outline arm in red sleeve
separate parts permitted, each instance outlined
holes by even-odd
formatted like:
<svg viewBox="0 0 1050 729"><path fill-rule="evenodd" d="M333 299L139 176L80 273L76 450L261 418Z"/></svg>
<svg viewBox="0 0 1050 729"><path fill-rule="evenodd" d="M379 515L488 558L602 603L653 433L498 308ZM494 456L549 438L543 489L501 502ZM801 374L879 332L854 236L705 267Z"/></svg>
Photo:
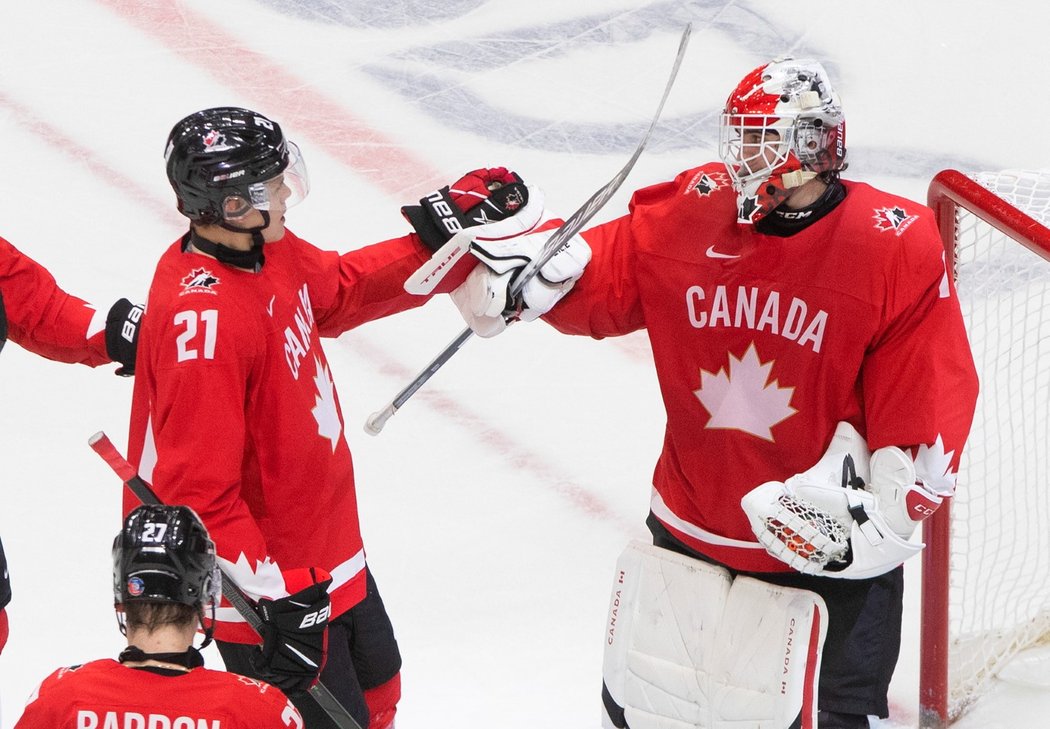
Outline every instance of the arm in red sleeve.
<svg viewBox="0 0 1050 729"><path fill-rule="evenodd" d="M342 254L330 251L322 251L300 239L301 261L310 284L314 313L320 334L327 337L334 337L363 323L421 306L431 297L409 294L404 289L404 281L430 257L414 234L381 242ZM442 286L436 293L445 292L451 282Z"/></svg>
<svg viewBox="0 0 1050 729"><path fill-rule="evenodd" d="M56 361L96 366L110 361L105 345L105 312L98 312L88 303L63 291L45 268L20 252L6 240L0 238L0 293L6 315L9 338L27 350Z"/></svg>
<svg viewBox="0 0 1050 729"><path fill-rule="evenodd" d="M978 389L977 376L953 282L945 270L942 249L932 223L926 218L911 227L902 241L903 251L897 270L889 273L894 283L887 305L887 320L864 360L862 375L868 442L872 450L891 445L912 446L918 476L937 493L946 494L953 490L963 447L973 419Z"/></svg>

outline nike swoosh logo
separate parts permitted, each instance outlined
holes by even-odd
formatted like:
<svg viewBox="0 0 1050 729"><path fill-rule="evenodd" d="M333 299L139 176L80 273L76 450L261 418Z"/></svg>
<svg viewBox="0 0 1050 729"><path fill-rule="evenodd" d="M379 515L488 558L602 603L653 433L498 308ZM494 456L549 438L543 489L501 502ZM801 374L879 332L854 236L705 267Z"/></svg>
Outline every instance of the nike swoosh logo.
<svg viewBox="0 0 1050 729"><path fill-rule="evenodd" d="M272 295L269 303L267 307L268 314L272 317L273 313L272 311L275 298L275 295Z"/></svg>
<svg viewBox="0 0 1050 729"><path fill-rule="evenodd" d="M706 253L707 257L718 259L732 259L739 258L741 255L728 254L722 253L715 251L714 246L712 245L707 248Z"/></svg>

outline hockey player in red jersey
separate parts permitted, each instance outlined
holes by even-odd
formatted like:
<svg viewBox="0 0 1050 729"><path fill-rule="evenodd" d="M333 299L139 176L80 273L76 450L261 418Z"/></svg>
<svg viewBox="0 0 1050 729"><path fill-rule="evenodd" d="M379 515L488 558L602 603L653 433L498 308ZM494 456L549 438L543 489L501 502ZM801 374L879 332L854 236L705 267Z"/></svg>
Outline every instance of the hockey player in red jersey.
<svg viewBox="0 0 1050 729"><path fill-rule="evenodd" d="M544 316L559 331L601 338L647 329L667 415L664 445L656 465L648 524L657 546L778 585L804 588L823 597L829 616L819 687L819 726L823 729L867 728L867 715L887 716L887 689L900 646L904 558L920 548L907 542L917 524L951 494L976 400L977 380L953 283L931 211L918 203L839 177L846 166L845 120L825 70L817 61L783 59L749 72L730 96L721 119L720 162L683 171L673 180L635 191L626 215L582 233L594 256L574 291ZM479 334L497 334L521 302L506 302L506 280L479 266L459 293L474 292L459 306ZM616 726L650 726L642 717L656 710L605 686L606 724ZM847 455L865 480L839 480ZM535 254L537 235L527 235L518 246L523 260Z"/></svg>
<svg viewBox="0 0 1050 729"><path fill-rule="evenodd" d="M80 363L93 367L110 362L121 363L116 373L131 376L134 372L138 325L142 310L142 306L134 306L126 299L120 299L104 314L88 303L62 290L47 269L21 252L5 239L0 238L0 350L9 339L31 352L59 362ZM8 638L8 619L6 607L12 597L6 560L0 543L0 652Z"/></svg>
<svg viewBox="0 0 1050 729"><path fill-rule="evenodd" d="M142 307L135 307L126 299L119 300L104 314L88 303L62 290L44 267L18 250L9 242L0 237L0 349L8 338L29 351L52 360L96 366L113 361L121 363L119 374L133 374L135 362L135 338Z"/></svg>
<svg viewBox="0 0 1050 729"><path fill-rule="evenodd" d="M303 729L303 718L281 691L267 683L226 672L206 669L200 652L192 646L197 630L210 620L220 587L214 544L197 516L185 506L140 506L127 516L113 546L113 589L118 622L129 643L117 660L105 659L59 669L46 678L30 698L16 729L102 729L106 727L221 727L225 729ZM209 628L202 647L211 640Z"/></svg>
<svg viewBox="0 0 1050 729"><path fill-rule="evenodd" d="M362 323L419 306L425 300L405 293L402 283L448 236L411 234L342 254L318 249L285 229L285 211L307 194L307 178L297 146L286 139L278 123L246 109L216 108L194 113L174 125L166 147L167 172L181 212L190 220L190 230L163 253L151 285L141 338L129 437L129 457L164 502L188 504L199 514L215 539L220 563L252 597L272 599L278 607L305 603L286 579L291 571L317 568L330 573L331 618L327 632L327 660L320 679L364 728L383 729L392 723L400 693L401 659L391 625L365 557L358 520L353 467L333 378L320 337L334 337ZM296 625L267 625L264 646L233 610L220 607L215 635L227 669L275 682L287 691L313 729L331 725L304 691L314 681L324 649L324 632L301 636ZM526 189L512 172L477 169L438 196L450 218L422 216L448 227L469 208L486 209L478 218L511 223L532 213ZM292 641L295 651L280 648Z"/></svg>

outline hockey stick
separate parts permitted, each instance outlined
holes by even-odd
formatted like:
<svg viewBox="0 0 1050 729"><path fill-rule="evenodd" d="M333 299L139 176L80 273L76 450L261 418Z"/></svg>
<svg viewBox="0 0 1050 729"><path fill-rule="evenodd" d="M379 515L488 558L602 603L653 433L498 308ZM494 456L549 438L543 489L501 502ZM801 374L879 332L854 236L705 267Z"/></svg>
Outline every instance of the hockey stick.
<svg viewBox="0 0 1050 729"><path fill-rule="evenodd" d="M123 457L103 431L92 435L88 442L90 446L112 469L143 504L158 505L163 503L148 484L136 472L133 466ZM227 571L220 568L222 579L222 595L237 611L255 632L261 634L262 621L245 593ZM339 729L363 729L339 701L319 680L308 692L318 705Z"/></svg>
<svg viewBox="0 0 1050 729"><path fill-rule="evenodd" d="M658 106L646 133L625 165L611 180L598 190L555 231L542 248L540 255L525 266L510 288L509 299L513 301L526 285L551 258L573 237L616 192L628 175L647 144L658 121L678 73L691 33L691 23L683 31L671 73ZM397 394L385 408L372 414L366 421L364 431L373 436L380 433L388 420L471 338L473 332L469 327L464 330L416 376L412 382Z"/></svg>

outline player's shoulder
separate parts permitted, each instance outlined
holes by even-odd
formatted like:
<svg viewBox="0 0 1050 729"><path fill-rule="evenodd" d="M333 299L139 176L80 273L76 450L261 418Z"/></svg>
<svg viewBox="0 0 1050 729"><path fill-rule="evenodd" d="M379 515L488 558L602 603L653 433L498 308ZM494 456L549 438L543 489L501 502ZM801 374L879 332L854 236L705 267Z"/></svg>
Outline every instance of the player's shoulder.
<svg viewBox="0 0 1050 729"><path fill-rule="evenodd" d="M872 235L877 238L881 234L890 234L882 237L914 238L916 231L926 237L937 229L933 211L926 206L916 201L875 187L869 184L844 180L847 204L844 208L853 223L870 230Z"/></svg>
<svg viewBox="0 0 1050 729"><path fill-rule="evenodd" d="M86 682L97 681L101 677L121 669L121 664L111 659L102 659L81 664L77 664L58 668L40 682L38 690L39 694L62 692L78 693Z"/></svg>
<svg viewBox="0 0 1050 729"><path fill-rule="evenodd" d="M732 187L731 181L724 165L718 162L713 162L687 169L679 173L672 179L641 188L633 193L630 204L632 211L648 208L661 208L691 202L703 201L715 195L731 193Z"/></svg>
<svg viewBox="0 0 1050 729"><path fill-rule="evenodd" d="M184 312L220 311L224 331L239 337L258 330L266 308L256 274L229 266L207 256L181 250L181 244L177 243L167 250L158 265L150 290L147 306L146 321L163 322L168 326L179 326L179 317L186 318Z"/></svg>
<svg viewBox="0 0 1050 729"><path fill-rule="evenodd" d="M288 706L288 699L280 689L266 682L234 673L203 668L198 668L191 673L199 685L198 690L215 696L246 713L250 708L263 713L277 712L279 715Z"/></svg>

